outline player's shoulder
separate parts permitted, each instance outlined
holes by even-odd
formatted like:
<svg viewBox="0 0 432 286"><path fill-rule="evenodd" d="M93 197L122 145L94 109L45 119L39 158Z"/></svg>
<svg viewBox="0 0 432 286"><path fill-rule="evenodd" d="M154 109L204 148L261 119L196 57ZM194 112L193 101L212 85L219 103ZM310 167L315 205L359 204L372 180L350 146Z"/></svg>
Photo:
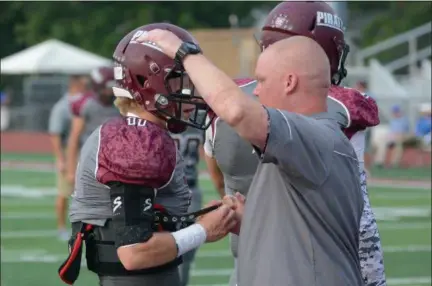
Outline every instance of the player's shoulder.
<svg viewBox="0 0 432 286"><path fill-rule="evenodd" d="M99 164L109 168L111 174L115 174L121 180L131 183L141 183L157 188L169 181L176 164L176 149L175 144L168 132L150 121L134 117L120 117L118 118L112 118L102 125L100 131L100 147L102 155Z"/></svg>
<svg viewBox="0 0 432 286"><path fill-rule="evenodd" d="M348 111L351 122L352 123L348 125L360 126L358 127L365 128L375 126L379 124L379 116L378 107L376 101L365 93L363 93L353 88L344 87L336 86L332 86L329 90L329 99L333 100L341 105Z"/></svg>
<svg viewBox="0 0 432 286"><path fill-rule="evenodd" d="M336 100L340 101L345 104L345 103L348 104L360 102L368 102L371 104L376 104L375 100L369 96L365 93L359 91L359 90L352 88L341 86L332 85L329 89L329 94L330 99Z"/></svg>
<svg viewBox="0 0 432 286"><path fill-rule="evenodd" d="M82 110L95 96L93 92L86 92L79 95L74 96L70 101L70 107L73 115L78 116L80 115Z"/></svg>

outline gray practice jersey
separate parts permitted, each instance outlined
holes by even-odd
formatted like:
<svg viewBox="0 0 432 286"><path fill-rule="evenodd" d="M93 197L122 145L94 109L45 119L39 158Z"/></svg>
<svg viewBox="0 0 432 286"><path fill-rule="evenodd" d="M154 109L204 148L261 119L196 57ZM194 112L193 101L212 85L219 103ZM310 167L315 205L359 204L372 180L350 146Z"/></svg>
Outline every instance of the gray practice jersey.
<svg viewBox="0 0 432 286"><path fill-rule="evenodd" d="M191 192L186 182L184 172L184 163L177 149L173 140L167 132L151 122L132 116L124 118L114 118L105 123L93 132L83 146L76 174L75 187L71 202L69 218L71 222L83 222L104 227L107 220L112 218L113 210L108 183L115 181L155 188L155 204L161 205L170 213L176 215L183 215L187 213L191 198ZM177 266L157 273L144 275L113 277L109 276L100 278L101 285L108 286L122 285L129 286L180 286L180 279Z"/></svg>
<svg viewBox="0 0 432 286"><path fill-rule="evenodd" d="M72 111L74 115L83 118L85 122L85 126L80 138L80 145L82 146L87 139L93 132L97 128L109 119L115 117L119 117L120 114L113 104L109 105L106 105L102 103L97 99L97 95L89 94L91 95L84 95L78 100L72 104Z"/></svg>
<svg viewBox="0 0 432 286"><path fill-rule="evenodd" d="M189 126L184 133L176 134L170 134L174 140L179 151L185 162L185 174L189 185L193 187L197 185L198 181L198 173L199 175L198 165L200 158L200 154L199 150L200 146L204 143L204 131L194 128Z"/></svg>
<svg viewBox="0 0 432 286"><path fill-rule="evenodd" d="M246 196L259 162L254 150L249 142L245 141L238 135L234 129L218 118L217 117L206 131L206 136L204 146L204 150L207 156L215 158L220 169L223 174L224 178L225 193L232 196L236 191ZM252 97L256 81L250 80L246 80L242 82L237 82L244 92ZM231 251L234 257L238 257L238 235L229 233ZM233 285L235 285L234 277L232 277Z"/></svg>
<svg viewBox="0 0 432 286"><path fill-rule="evenodd" d="M204 150L207 156L214 157L224 176L225 193L231 195L237 192L246 195L255 172L259 161L250 143L245 141L236 133L234 129L218 118L216 118L206 132L206 139L204 145ZM256 81L248 80L238 83L244 92L252 97Z"/></svg>
<svg viewBox="0 0 432 286"><path fill-rule="evenodd" d="M53 107L50 115L48 128L48 132L53 135L59 135L61 140L62 147L65 148L69 135L70 131L70 127L72 118L72 114L70 108L70 104L69 100L70 96L66 94L66 95L61 98L57 102Z"/></svg>
<svg viewBox="0 0 432 286"><path fill-rule="evenodd" d="M264 285L281 286L347 286L363 286L358 253L360 219L363 208L363 200L360 186L358 164L354 150L348 139L343 134L338 124L326 113L316 115L313 118L269 108L269 135L267 144L249 191L242 223L239 245L238 272L238 286L260 286Z"/></svg>

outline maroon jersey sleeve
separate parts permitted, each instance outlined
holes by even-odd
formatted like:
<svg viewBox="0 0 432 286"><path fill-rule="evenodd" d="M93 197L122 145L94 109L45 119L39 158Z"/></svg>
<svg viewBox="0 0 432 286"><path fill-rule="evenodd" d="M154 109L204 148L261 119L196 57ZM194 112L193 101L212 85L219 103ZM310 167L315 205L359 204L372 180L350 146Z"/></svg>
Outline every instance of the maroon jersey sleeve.
<svg viewBox="0 0 432 286"><path fill-rule="evenodd" d="M100 138L96 177L98 181L104 184L113 181L119 181L125 183L144 185L155 188L160 188L169 182L176 165L176 150L175 143L166 131L150 122L133 117L113 119L101 126L100 133Z"/></svg>
<svg viewBox="0 0 432 286"><path fill-rule="evenodd" d="M375 100L367 95L362 93L355 89L337 86L332 86L329 91L329 95L337 100L344 105L348 112L349 119L349 123L348 127L344 129L344 133L350 138L354 134L359 131L366 129L366 128L375 126L380 123L378 108Z"/></svg>
<svg viewBox="0 0 432 286"><path fill-rule="evenodd" d="M83 107L90 98L94 96L92 93L84 93L70 103L71 113L72 111L73 116L77 116L81 117L82 116L81 112L82 112Z"/></svg>
<svg viewBox="0 0 432 286"><path fill-rule="evenodd" d="M240 87L248 84L254 82L252 81L256 81L254 79L250 78L236 78L238 79L234 79L234 82Z"/></svg>

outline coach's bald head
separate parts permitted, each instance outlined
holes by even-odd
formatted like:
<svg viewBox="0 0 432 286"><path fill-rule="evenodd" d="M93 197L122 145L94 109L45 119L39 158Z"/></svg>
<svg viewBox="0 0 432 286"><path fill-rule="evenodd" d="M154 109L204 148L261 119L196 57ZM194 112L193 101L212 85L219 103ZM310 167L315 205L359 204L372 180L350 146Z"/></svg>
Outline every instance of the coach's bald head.
<svg viewBox="0 0 432 286"><path fill-rule="evenodd" d="M267 48L259 57L255 73L258 81L258 85L255 92L259 98L260 102L267 106L288 110L294 112L306 114L320 113L326 111L326 99L331 82L330 69L330 64L327 56L322 48L314 40L301 36L295 36L279 41Z"/></svg>

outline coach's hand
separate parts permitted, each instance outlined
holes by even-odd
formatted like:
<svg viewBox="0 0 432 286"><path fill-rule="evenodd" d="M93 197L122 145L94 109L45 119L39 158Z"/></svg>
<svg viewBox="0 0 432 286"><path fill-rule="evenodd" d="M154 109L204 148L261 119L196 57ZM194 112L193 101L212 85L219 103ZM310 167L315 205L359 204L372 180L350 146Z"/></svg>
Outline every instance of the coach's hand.
<svg viewBox="0 0 432 286"><path fill-rule="evenodd" d="M246 200L245 196L244 196L238 192L234 196L230 196L228 195L223 198L223 204L233 209L235 212L236 219L237 223L230 231L232 233L239 235L241 226L241 222L243 217L244 209Z"/></svg>
<svg viewBox="0 0 432 286"><path fill-rule="evenodd" d="M164 53L170 58L174 59L177 52L183 42L183 41L170 31L166 30L159 29L155 29L144 33L135 41L142 42L148 42L152 44L156 44L162 51Z"/></svg>
<svg viewBox="0 0 432 286"><path fill-rule="evenodd" d="M218 240L226 236L231 229L237 224L236 216L234 210L227 206L222 204L219 208L204 215L198 220L198 223L203 226L206 231L207 237L206 242L213 242ZM211 206L207 205L206 207Z"/></svg>

